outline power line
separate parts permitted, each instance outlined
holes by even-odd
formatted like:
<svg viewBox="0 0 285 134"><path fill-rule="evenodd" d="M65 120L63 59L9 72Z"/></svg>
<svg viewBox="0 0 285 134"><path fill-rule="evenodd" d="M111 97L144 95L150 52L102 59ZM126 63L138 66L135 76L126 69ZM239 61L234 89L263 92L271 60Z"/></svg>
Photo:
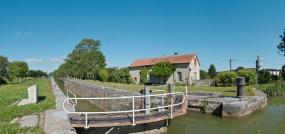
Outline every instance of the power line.
<svg viewBox="0 0 285 134"><path fill-rule="evenodd" d="M199 57L205 58L208 59L216 60L228 62L228 60L220 59L213 58L202 56L199 55ZM249 63L254 63L257 61L247 61L243 60L229 59L232 61L246 62ZM268 63L264 63L262 64L275 65L281 65L281 66L285 64ZM220 63L221 63L221 62L220 61Z"/></svg>

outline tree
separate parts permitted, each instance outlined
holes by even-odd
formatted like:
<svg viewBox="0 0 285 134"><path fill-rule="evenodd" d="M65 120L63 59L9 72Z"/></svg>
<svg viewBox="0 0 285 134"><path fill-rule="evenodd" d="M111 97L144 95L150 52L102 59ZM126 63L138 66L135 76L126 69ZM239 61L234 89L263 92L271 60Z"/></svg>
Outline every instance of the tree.
<svg viewBox="0 0 285 134"><path fill-rule="evenodd" d="M8 66L8 70L9 78L11 75L11 78L17 77L18 78L22 78L22 82L23 82L23 78L27 76L28 74L29 68L26 62L20 61L15 61L11 63Z"/></svg>
<svg viewBox="0 0 285 134"><path fill-rule="evenodd" d="M104 69L105 69L106 63L105 57L101 51L100 50L101 43L99 40L87 39L86 38L82 40L68 56L69 59L66 60L66 62L69 62L69 66L72 70L73 75L74 75L77 77L85 79L88 74L90 78L91 73L92 75L93 73L93 78L99 76L99 70ZM66 68L67 67L63 66L61 67L65 67Z"/></svg>
<svg viewBox="0 0 285 134"><path fill-rule="evenodd" d="M104 83L108 80L108 73L106 69L101 69L100 72L100 76Z"/></svg>
<svg viewBox="0 0 285 134"><path fill-rule="evenodd" d="M209 76L210 74L211 79L213 79L217 74L215 67L213 64L211 64L209 69L208 70Z"/></svg>
<svg viewBox="0 0 285 134"><path fill-rule="evenodd" d="M145 84L147 81L147 75L149 71L149 68L145 67L142 67L140 70L141 74L140 81L141 84Z"/></svg>
<svg viewBox="0 0 285 134"><path fill-rule="evenodd" d="M259 70L258 73L258 83L261 84L266 84L271 82L272 81L271 77L272 78L270 73L263 69L264 70Z"/></svg>
<svg viewBox="0 0 285 134"><path fill-rule="evenodd" d="M278 52L277 50L277 52L281 55L285 57L285 28L283 33L284 34L279 36L281 39L281 43L280 41L279 45L277 45Z"/></svg>
<svg viewBox="0 0 285 134"><path fill-rule="evenodd" d="M208 72L204 71L205 70L200 70L200 79L211 79L211 78Z"/></svg>
<svg viewBox="0 0 285 134"><path fill-rule="evenodd" d="M152 67L152 71L149 72L150 75L158 76L160 80L160 77L170 76L176 69L176 66L172 65L169 61L163 61L158 63L157 63Z"/></svg>
<svg viewBox="0 0 285 134"><path fill-rule="evenodd" d="M240 70L244 70L244 67L240 66L234 71L237 72Z"/></svg>
<svg viewBox="0 0 285 134"><path fill-rule="evenodd" d="M0 55L0 78L6 77L7 75L7 67L9 63L8 58Z"/></svg>
<svg viewBox="0 0 285 134"><path fill-rule="evenodd" d="M281 75L284 81L285 79L285 63L282 67Z"/></svg>

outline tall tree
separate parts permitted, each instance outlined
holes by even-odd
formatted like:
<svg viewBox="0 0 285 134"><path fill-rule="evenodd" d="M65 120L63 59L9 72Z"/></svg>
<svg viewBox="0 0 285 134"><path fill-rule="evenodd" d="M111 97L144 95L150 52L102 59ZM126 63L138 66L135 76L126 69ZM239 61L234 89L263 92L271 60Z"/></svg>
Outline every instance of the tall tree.
<svg viewBox="0 0 285 134"><path fill-rule="evenodd" d="M101 43L99 40L87 39L83 39L68 56L69 59L71 64L72 64L72 69L75 75L76 75L84 79L88 75L94 74L93 78L94 77L99 75L99 71L100 69L104 69L106 65L105 60L106 62L105 57L100 50Z"/></svg>
<svg viewBox="0 0 285 134"><path fill-rule="evenodd" d="M285 79L285 64L282 66L281 75L284 81Z"/></svg>
<svg viewBox="0 0 285 134"><path fill-rule="evenodd" d="M7 67L9 63L8 58L0 55L0 78L8 76L7 75Z"/></svg>
<svg viewBox="0 0 285 134"><path fill-rule="evenodd" d="M240 70L244 70L244 67L240 66L234 71L237 72Z"/></svg>
<svg viewBox="0 0 285 134"><path fill-rule="evenodd" d="M208 72L204 71L205 70L200 70L200 79L211 79L211 78Z"/></svg>
<svg viewBox="0 0 285 134"><path fill-rule="evenodd" d="M20 61L13 61L15 62L11 62L8 66L8 74L12 77L22 78L22 82L23 82L23 78L27 76L28 74L29 68L26 62Z"/></svg>
<svg viewBox="0 0 285 134"><path fill-rule="evenodd" d="M160 80L160 77L164 77L169 76L176 70L176 66L172 65L169 61L164 61L157 63L152 67L152 71L149 72L150 75L158 76Z"/></svg>
<svg viewBox="0 0 285 134"><path fill-rule="evenodd" d="M280 41L279 45L277 45L278 53L283 56L285 57L285 28L283 33L284 34L279 36L281 39L281 43Z"/></svg>
<svg viewBox="0 0 285 134"><path fill-rule="evenodd" d="M212 80L217 74L216 69L214 65L212 64L211 63L209 70L208 68L208 72Z"/></svg>

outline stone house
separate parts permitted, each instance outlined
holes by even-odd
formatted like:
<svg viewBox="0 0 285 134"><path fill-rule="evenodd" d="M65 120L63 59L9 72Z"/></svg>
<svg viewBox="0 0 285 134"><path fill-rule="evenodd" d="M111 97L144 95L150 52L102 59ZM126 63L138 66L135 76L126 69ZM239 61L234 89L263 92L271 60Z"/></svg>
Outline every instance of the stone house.
<svg viewBox="0 0 285 134"><path fill-rule="evenodd" d="M137 60L130 65L129 67L129 71L131 76L136 82L138 85L140 82L140 78L141 74L140 70L142 67L146 67L150 69L150 71L155 64L164 61L169 61L172 65L176 66L176 70L174 72L171 76L167 77L160 78L155 76L149 75L147 76L148 82L148 83L159 84L165 84L178 82L179 83L187 83L191 84L193 80L200 80L200 63L196 54L196 53L180 55L176 52L173 54L175 55L158 57L153 58L141 59Z"/></svg>

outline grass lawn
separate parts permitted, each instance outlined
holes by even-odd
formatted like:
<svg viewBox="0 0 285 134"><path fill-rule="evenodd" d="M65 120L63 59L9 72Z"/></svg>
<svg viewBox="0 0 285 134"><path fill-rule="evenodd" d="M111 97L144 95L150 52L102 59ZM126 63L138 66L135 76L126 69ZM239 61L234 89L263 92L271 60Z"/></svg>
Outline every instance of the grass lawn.
<svg viewBox="0 0 285 134"><path fill-rule="evenodd" d="M77 80L76 78L76 81L84 82L92 84L99 85L103 86L116 88L128 90L137 92L142 89L145 87L142 85L133 85L117 83L108 82L104 83L102 81L84 80ZM220 92L225 96L236 96L236 92L237 88L235 87L197 87L189 86L188 89L188 91L199 91L216 92ZM250 96L254 95L251 92L251 88L256 86L252 85L254 86L245 86L245 90L244 91L246 96ZM151 87L151 89L156 89L165 90L168 88L165 86L154 86L156 87ZM185 92L185 87L177 87L176 86L175 91ZM267 86L270 84L265 84L265 86L262 86L261 84L260 88L263 87ZM156 93L158 93L157 91Z"/></svg>
<svg viewBox="0 0 285 134"><path fill-rule="evenodd" d="M33 133L43 133L43 132L38 125L34 127L28 128L29 127L20 128L20 124L18 123L10 124L9 122L15 118L18 117L22 117L26 115L38 115L39 117L39 113L49 109L54 109L55 107L55 98L52 89L51 81L48 79L40 79L35 81L12 85L0 86L0 133L25 133L29 131ZM21 106L14 105L12 106L9 106L16 101L20 101L23 99L27 99L28 97L27 87L28 87L35 84L38 84L39 88L39 97L44 99L39 102L40 103Z"/></svg>

